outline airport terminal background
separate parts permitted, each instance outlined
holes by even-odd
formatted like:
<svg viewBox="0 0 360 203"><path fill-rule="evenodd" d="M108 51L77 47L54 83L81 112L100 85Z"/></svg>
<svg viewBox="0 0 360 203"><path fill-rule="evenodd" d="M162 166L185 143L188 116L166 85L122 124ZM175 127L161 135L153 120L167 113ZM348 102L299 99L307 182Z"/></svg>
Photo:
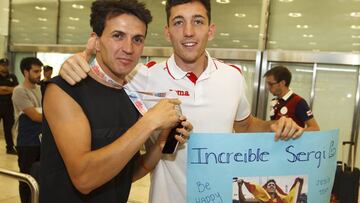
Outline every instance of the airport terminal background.
<svg viewBox="0 0 360 203"><path fill-rule="evenodd" d="M308 102L322 130L340 128L340 142L352 140L359 146L360 98L360 0L212 0L212 20L217 26L215 39L208 43L208 52L214 57L241 67L247 83L247 95L252 107L252 113L260 118L269 119L269 102L272 98L265 89L265 82L262 76L269 68L279 64L287 66L293 74L291 88ZM11 71L15 73L21 83L23 77L19 69L20 59L29 56L37 56L43 63L54 67L53 76L57 74L61 64L70 54L83 50L91 29L88 24L91 0L0 0L0 58L7 57L11 62ZM165 39L162 31L165 24L165 14L163 0L144 0L152 12L154 19L150 25L141 64L151 60L160 62L166 59L172 52L170 45ZM0 202L18 202L17 181L6 180L0 176ZM135 184L130 201L137 202L147 202L149 176ZM0 167L17 170L16 156L5 154L3 134L0 134ZM355 167L360 167L360 147L357 147ZM339 149L338 160L343 155ZM349 154L346 149L345 158Z"/></svg>

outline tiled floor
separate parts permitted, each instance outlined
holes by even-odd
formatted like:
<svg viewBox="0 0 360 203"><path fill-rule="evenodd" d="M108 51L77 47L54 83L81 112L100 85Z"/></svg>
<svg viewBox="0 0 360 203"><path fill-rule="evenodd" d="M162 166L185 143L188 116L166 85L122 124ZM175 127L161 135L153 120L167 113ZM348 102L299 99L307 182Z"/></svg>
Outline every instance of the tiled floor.
<svg viewBox="0 0 360 203"><path fill-rule="evenodd" d="M20 201L18 193L18 181L8 178L4 176L0 175L0 203L19 203ZM129 203L148 203L149 181L149 175L148 175L133 184L129 200ZM5 153L5 143L1 127L0 129L0 168L8 169L11 170L18 171L17 160L17 155L9 155Z"/></svg>

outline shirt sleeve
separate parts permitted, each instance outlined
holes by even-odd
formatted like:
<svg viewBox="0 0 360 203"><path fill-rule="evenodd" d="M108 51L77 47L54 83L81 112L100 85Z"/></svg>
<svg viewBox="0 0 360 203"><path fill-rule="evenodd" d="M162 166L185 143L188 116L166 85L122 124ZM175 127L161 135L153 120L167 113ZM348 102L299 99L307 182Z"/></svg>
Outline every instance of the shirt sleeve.
<svg viewBox="0 0 360 203"><path fill-rule="evenodd" d="M297 105L295 110L295 114L298 119L303 122L304 122L312 118L313 118L313 114L309 107L307 103L304 99L301 99Z"/></svg>
<svg viewBox="0 0 360 203"><path fill-rule="evenodd" d="M240 121L244 120L249 116L251 112L250 107L250 105L247 98L246 93L247 86L244 78L242 74L240 80L240 90L241 92L239 97L239 103L236 116L236 121Z"/></svg>
<svg viewBox="0 0 360 203"><path fill-rule="evenodd" d="M31 101L31 100L28 95L25 89L23 88L15 88L12 97L13 104L18 110L23 111L23 110L31 107L35 107Z"/></svg>

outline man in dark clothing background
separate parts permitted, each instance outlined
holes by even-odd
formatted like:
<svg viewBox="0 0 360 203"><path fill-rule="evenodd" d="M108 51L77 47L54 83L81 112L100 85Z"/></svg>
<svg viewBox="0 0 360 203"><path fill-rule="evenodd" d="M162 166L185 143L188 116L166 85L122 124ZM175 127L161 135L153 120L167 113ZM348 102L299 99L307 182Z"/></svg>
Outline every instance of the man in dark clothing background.
<svg viewBox="0 0 360 203"><path fill-rule="evenodd" d="M49 66L50 65L47 65L43 66L43 76L44 76L43 80L40 81L41 92L44 93L45 89L47 84L51 78L52 73L53 71L53 67Z"/></svg>
<svg viewBox="0 0 360 203"><path fill-rule="evenodd" d="M14 122L14 110L11 98L13 91L14 87L18 85L18 80L14 74L9 73L9 60L5 58L0 59L0 118L3 122L3 126L5 139L6 143L6 154L16 154L14 147L13 137L12 133L12 129Z"/></svg>

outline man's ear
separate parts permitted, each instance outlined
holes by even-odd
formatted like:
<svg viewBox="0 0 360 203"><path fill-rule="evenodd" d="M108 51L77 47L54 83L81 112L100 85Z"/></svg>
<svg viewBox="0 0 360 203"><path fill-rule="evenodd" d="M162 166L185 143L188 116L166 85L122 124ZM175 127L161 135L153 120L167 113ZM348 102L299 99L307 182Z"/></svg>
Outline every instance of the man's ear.
<svg viewBox="0 0 360 203"><path fill-rule="evenodd" d="M24 73L24 77L28 77L29 75L29 71L25 69L23 73Z"/></svg>
<svg viewBox="0 0 360 203"><path fill-rule="evenodd" d="M286 86L286 84L285 80L281 80L279 83L283 86Z"/></svg>
<svg viewBox="0 0 360 203"><path fill-rule="evenodd" d="M210 41L214 38L215 34L216 28L215 24L210 24L209 26L208 37L208 41Z"/></svg>
<svg viewBox="0 0 360 203"><path fill-rule="evenodd" d="M100 39L98 35L94 32L93 31L90 35L91 37L95 37L96 38L95 43L95 49L96 51L100 51L100 43L99 45L100 42L99 41Z"/></svg>

